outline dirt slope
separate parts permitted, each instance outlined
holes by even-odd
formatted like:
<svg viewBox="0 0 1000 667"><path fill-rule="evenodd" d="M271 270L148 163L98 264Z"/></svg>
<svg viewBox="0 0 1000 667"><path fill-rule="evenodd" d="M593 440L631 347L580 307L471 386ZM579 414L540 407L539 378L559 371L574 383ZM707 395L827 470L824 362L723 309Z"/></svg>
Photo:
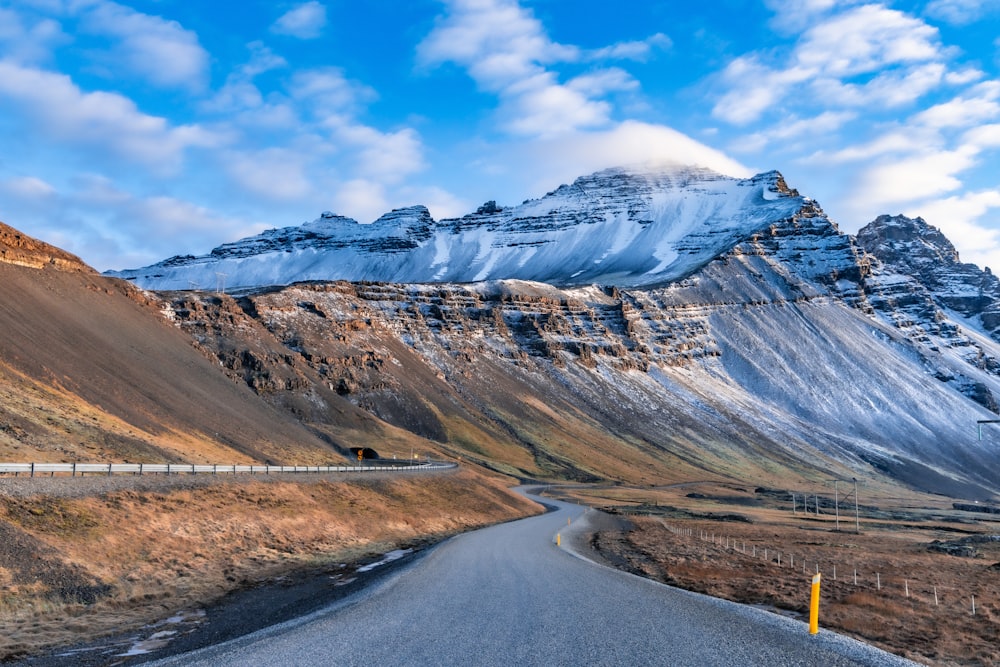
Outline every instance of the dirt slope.
<svg viewBox="0 0 1000 667"><path fill-rule="evenodd" d="M194 347L190 338L168 322L149 298L127 283L99 276L70 255L30 240L5 227L0 228L0 383L0 460L71 461L101 460L227 462L231 461L320 462L339 459L338 450L300 425L295 418L260 401L248 387L230 381L213 361Z"/></svg>

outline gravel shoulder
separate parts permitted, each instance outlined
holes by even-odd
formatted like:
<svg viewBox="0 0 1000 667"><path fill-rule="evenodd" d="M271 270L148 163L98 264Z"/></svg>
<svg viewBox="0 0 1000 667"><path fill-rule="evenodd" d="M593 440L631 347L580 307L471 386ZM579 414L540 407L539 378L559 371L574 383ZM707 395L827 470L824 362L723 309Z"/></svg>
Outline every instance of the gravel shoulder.
<svg viewBox="0 0 1000 667"><path fill-rule="evenodd" d="M397 571L412 564L428 552L434 542L411 546L389 558L373 558L351 563L334 564L294 570L229 594L209 604L177 613L139 629L60 649L47 654L7 663L13 667L102 667L112 665L137 665L215 645L303 616L347 598L375 584Z"/></svg>

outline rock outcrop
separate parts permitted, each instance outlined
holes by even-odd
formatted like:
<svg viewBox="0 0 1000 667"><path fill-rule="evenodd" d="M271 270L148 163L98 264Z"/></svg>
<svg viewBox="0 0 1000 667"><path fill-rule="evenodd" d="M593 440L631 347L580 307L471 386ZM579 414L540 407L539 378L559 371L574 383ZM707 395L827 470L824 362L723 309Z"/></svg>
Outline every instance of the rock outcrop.
<svg viewBox="0 0 1000 667"><path fill-rule="evenodd" d="M10 264L32 268L53 268L66 271L73 271L93 273L93 269L88 266L78 257L51 245L33 238L5 224L0 223L0 262Z"/></svg>

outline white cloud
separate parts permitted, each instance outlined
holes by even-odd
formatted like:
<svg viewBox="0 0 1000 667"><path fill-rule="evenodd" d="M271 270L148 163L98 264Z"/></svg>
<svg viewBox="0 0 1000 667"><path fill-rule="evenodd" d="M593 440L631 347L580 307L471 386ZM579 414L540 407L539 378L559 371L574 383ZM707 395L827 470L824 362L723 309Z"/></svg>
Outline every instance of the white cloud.
<svg viewBox="0 0 1000 667"><path fill-rule="evenodd" d="M975 147L980 150L991 148L1000 148L1000 124L995 123L978 126L966 132L962 138L963 144Z"/></svg>
<svg viewBox="0 0 1000 667"><path fill-rule="evenodd" d="M519 184L519 194L541 193L586 174L610 167L676 164L704 166L723 174L738 177L747 177L754 174L751 170L728 156L668 127L635 121L627 121L606 130L580 132L496 148L494 157L498 162L481 166L484 171L493 171Z"/></svg>
<svg viewBox="0 0 1000 667"><path fill-rule="evenodd" d="M959 86L969 84L982 79L986 75L980 70L973 67L968 67L964 69L948 72L945 77L945 82L951 85Z"/></svg>
<svg viewBox="0 0 1000 667"><path fill-rule="evenodd" d="M931 0L925 9L926 15L956 25L965 25L976 21L989 12L996 11L1000 6L999 0Z"/></svg>
<svg viewBox="0 0 1000 667"><path fill-rule="evenodd" d="M568 81L565 87L579 92L590 97L602 96L610 92L629 91L639 89L639 83L629 74L620 68L608 68L580 75Z"/></svg>
<svg viewBox="0 0 1000 667"><path fill-rule="evenodd" d="M277 19L270 29L273 33L291 36L301 39L314 39L320 36L327 22L326 6L314 0L299 5L287 12Z"/></svg>
<svg viewBox="0 0 1000 667"><path fill-rule="evenodd" d="M49 183L39 178L31 176L23 176L9 179L0 183L0 188L7 196L17 198L23 201L39 202L51 200L56 194L56 189Z"/></svg>
<svg viewBox="0 0 1000 667"><path fill-rule="evenodd" d="M933 225L939 227L948 239L957 247L964 248L961 254L962 261L975 263L981 266L991 266L993 270L1000 269L1000 230L985 227L980 219L992 210L1000 209L1000 190L991 189L930 201L923 201L915 205L911 205L905 213L912 217L919 215Z"/></svg>
<svg viewBox="0 0 1000 667"><path fill-rule="evenodd" d="M99 64L113 72L122 70L131 72L158 86L202 91L208 83L209 55L201 46L195 33L185 29L178 23L138 12L128 7L112 2L98 2L83 12L80 28L86 32L116 38L117 42L107 53L91 52Z"/></svg>
<svg viewBox="0 0 1000 667"><path fill-rule="evenodd" d="M978 86L966 94L955 98L947 102L935 105L916 115L913 120L919 124L935 128L969 127L984 121L1000 117L1000 105L997 100L1000 96L1000 82L992 81Z"/></svg>
<svg viewBox="0 0 1000 667"><path fill-rule="evenodd" d="M377 94L372 88L348 79L340 68L328 67L316 69L297 71L290 86L291 95L297 100L307 101L313 106L320 117L330 114L336 114L348 111L355 111L360 107L377 99Z"/></svg>
<svg viewBox="0 0 1000 667"><path fill-rule="evenodd" d="M365 179L352 179L338 184L335 194L333 210L342 211L349 216L364 224L374 221L391 208L386 195L385 187L380 183Z"/></svg>
<svg viewBox="0 0 1000 667"><path fill-rule="evenodd" d="M230 113L261 108L264 104L263 95L252 79L263 73L287 67L289 63L261 42L255 41L246 45L250 52L250 60L239 67L228 76L225 83L213 97L202 105L203 109L210 112Z"/></svg>
<svg viewBox="0 0 1000 667"><path fill-rule="evenodd" d="M858 4L864 0L764 0L764 4L776 13L771 25L780 30L793 33L798 32L813 24L825 14L832 10Z"/></svg>
<svg viewBox="0 0 1000 667"><path fill-rule="evenodd" d="M426 206L434 219L439 220L447 218L455 218L466 214L473 210L475 206L440 187L434 186L430 187L406 187L401 189L401 194L408 198L408 202L420 202ZM400 205L392 205L397 208Z"/></svg>
<svg viewBox="0 0 1000 667"><path fill-rule="evenodd" d="M867 160L888 154L906 154L940 144L939 137L936 133L915 133L911 128L885 132L869 142L856 144L831 153L818 152L807 159L814 160L821 160L833 163L841 163Z"/></svg>
<svg viewBox="0 0 1000 667"><path fill-rule="evenodd" d="M452 62L465 68L481 89L498 95L500 104L498 112L503 129L518 135L546 137L609 125L613 106L600 97L610 92L636 89L638 84L622 70L615 68L592 71L562 84L552 66L561 63L576 63L586 60L617 58L647 58L653 46L663 46L669 42L665 36L658 34L643 42L623 43L587 52L573 46L556 43L549 38L540 22L514 0L449 0L447 15L438 19L432 32L417 47L418 63L424 68Z"/></svg>
<svg viewBox="0 0 1000 667"><path fill-rule="evenodd" d="M822 77L815 80L811 85L814 94L833 101L835 105L859 108L871 106L894 108L906 105L941 85L946 70L944 65L939 63L930 63L921 66L899 71L889 70L876 75L864 84L846 83L838 79Z"/></svg>
<svg viewBox="0 0 1000 667"><path fill-rule="evenodd" d="M645 40L622 42L587 52L583 56L588 60L632 60L642 62L647 61L655 49L667 50L672 47L672 40L663 33L656 33Z"/></svg>
<svg viewBox="0 0 1000 667"><path fill-rule="evenodd" d="M572 86L555 83L555 75L544 73L518 83L501 96L502 102L499 113L506 118L505 126L508 131L522 136L550 137L592 127L598 127L607 123L611 110L611 105L605 101L592 99Z"/></svg>
<svg viewBox="0 0 1000 667"><path fill-rule="evenodd" d="M438 20L434 29L417 47L418 60L425 65L436 65L446 62L452 62L469 68L471 76L484 88L496 92L523 78L538 74L541 65L579 60L581 52L575 47L554 43L548 37L541 23L527 10L521 8L515 0L450 0L446 2L450 10L447 16Z"/></svg>
<svg viewBox="0 0 1000 667"><path fill-rule="evenodd" d="M794 95L819 99L829 106L858 107L876 103L894 106L912 101L940 84L946 72L943 62L945 53L940 44L937 29L901 12L876 5L864 5L828 17L812 26L800 39L787 59L788 66L778 67L765 64L760 54L750 54L734 59L722 73L721 80L728 88L713 108L713 116L734 124L746 124L760 119L763 114Z"/></svg>
<svg viewBox="0 0 1000 667"><path fill-rule="evenodd" d="M51 59L53 48L66 43L70 40L57 22L48 18L40 18L33 20L13 10L0 7L0 48L4 54L5 59L24 64L29 64L47 61Z"/></svg>
<svg viewBox="0 0 1000 667"><path fill-rule="evenodd" d="M225 158L223 164L230 177L245 191L255 196L268 200L291 201L303 198L311 192L312 186L308 173L308 157L301 152L282 148L273 147L256 151L234 151Z"/></svg>
<svg viewBox="0 0 1000 667"><path fill-rule="evenodd" d="M862 171L858 177L856 185L848 199L847 206L861 217L871 216L872 211L885 212L886 207L904 205L958 190L963 185L956 175L966 170L974 164L976 151L964 148L958 150L930 152L876 164Z"/></svg>
<svg viewBox="0 0 1000 667"><path fill-rule="evenodd" d="M397 184L406 177L423 170L426 166L423 156L423 145L417 132L410 127L393 132L383 132L343 117L330 115L322 125L329 130L334 144L349 153L346 157L352 164L352 171L369 180L385 184Z"/></svg>
<svg viewBox="0 0 1000 667"><path fill-rule="evenodd" d="M721 78L732 89L720 98L713 108L712 115L730 123L742 125L758 120L763 113L777 104L793 86L803 83L815 76L815 71L793 67L786 70L773 70L760 62L755 55L735 58L723 71Z"/></svg>
<svg viewBox="0 0 1000 667"><path fill-rule="evenodd" d="M813 68L828 76L851 76L880 70L888 66L927 62L941 56L937 29L904 13L875 5L865 5L831 18L810 29L796 49L795 60L801 66Z"/></svg>
<svg viewBox="0 0 1000 667"><path fill-rule="evenodd" d="M854 112L842 112L826 111L814 117L803 119L790 117L770 128L741 137L730 145L730 149L742 153L751 153L759 151L776 141L786 142L835 132L846 123L856 118L858 114Z"/></svg>
<svg viewBox="0 0 1000 667"><path fill-rule="evenodd" d="M18 108L31 123L33 131L40 131L45 141L55 139L68 145L112 153L160 172L179 169L186 150L193 147L215 147L223 141L222 137L197 125L171 126L166 119L142 113L131 100L115 93L81 91L68 76L0 61L0 100L4 98L8 113Z"/></svg>

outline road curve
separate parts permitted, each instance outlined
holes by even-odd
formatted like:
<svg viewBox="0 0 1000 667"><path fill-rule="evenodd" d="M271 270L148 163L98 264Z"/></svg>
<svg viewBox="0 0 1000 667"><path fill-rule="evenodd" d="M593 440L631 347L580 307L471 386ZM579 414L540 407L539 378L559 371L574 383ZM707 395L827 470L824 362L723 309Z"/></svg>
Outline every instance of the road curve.
<svg viewBox="0 0 1000 667"><path fill-rule="evenodd" d="M595 564L554 543L557 531L566 536L568 518L579 531L586 522L585 508L546 499L556 512L453 537L379 586L314 614L219 645L151 663L158 666L211 666L446 665L665 665L677 666L734 665L911 665L916 664L826 630L810 637L806 624L764 611L673 588Z"/></svg>

